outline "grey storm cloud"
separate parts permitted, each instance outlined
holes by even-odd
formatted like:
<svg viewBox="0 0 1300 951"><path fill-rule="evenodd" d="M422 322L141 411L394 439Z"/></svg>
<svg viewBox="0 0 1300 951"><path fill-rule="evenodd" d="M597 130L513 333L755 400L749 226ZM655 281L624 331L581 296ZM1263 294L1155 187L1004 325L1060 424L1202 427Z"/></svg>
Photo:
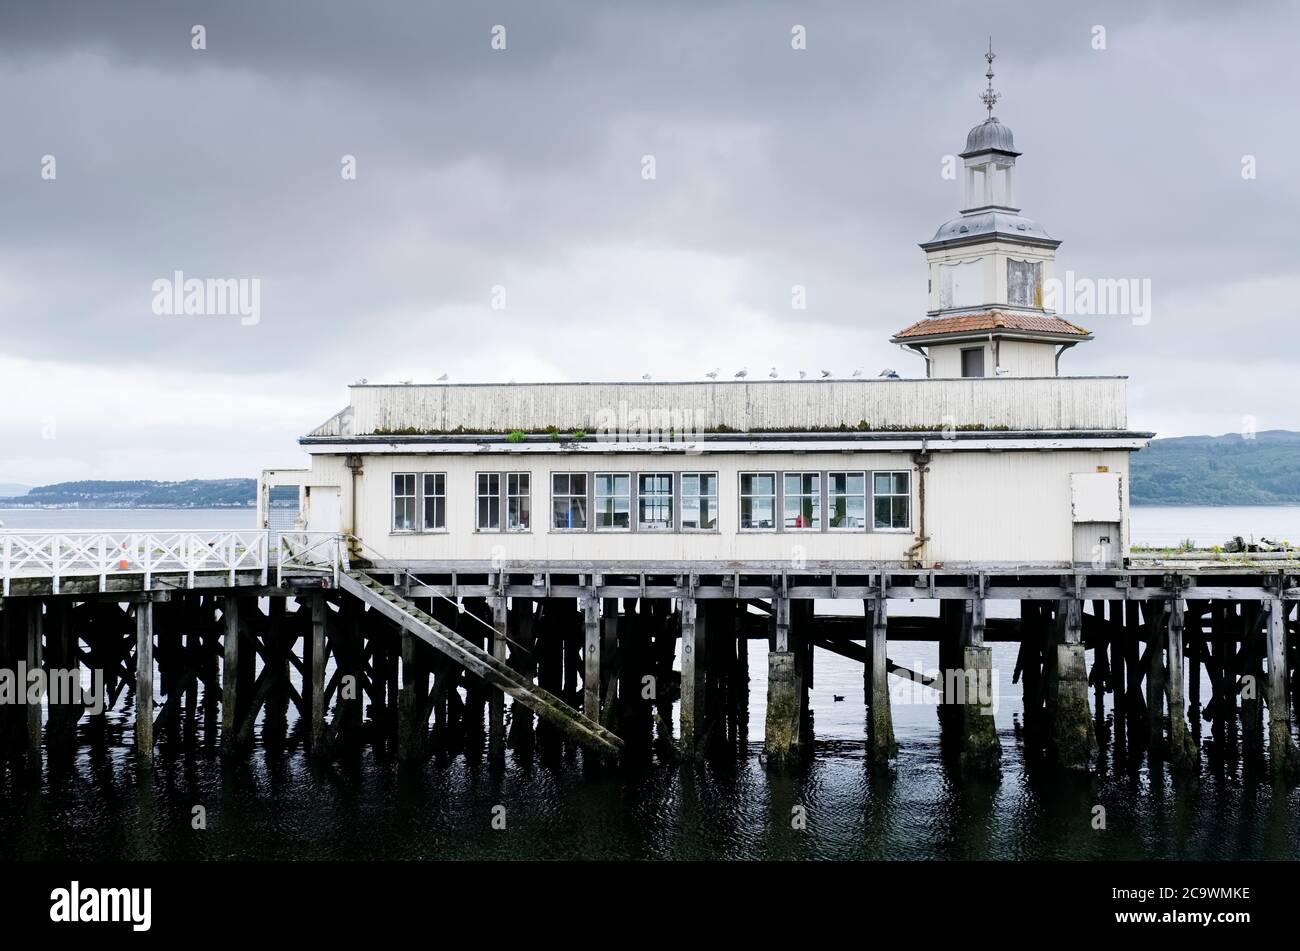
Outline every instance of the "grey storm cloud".
<svg viewBox="0 0 1300 951"><path fill-rule="evenodd" d="M454 379L696 377L716 365L920 369L886 339L924 314L925 270L917 245L957 210L960 187L939 171L981 117L985 42L994 35L1000 118L1017 133L1023 209L1063 242L1058 267L1089 276L1150 278L1153 321L1094 320L1095 341L1064 358L1064 372L1131 374L1134 424L1181 432L1231 429L1244 414L1267 426L1296 426L1297 383L1270 340L1288 332L1300 294L1295 248L1300 196L1293 104L1300 16L1293 4L1150 3L570 3L84 2L0 6L0 82L5 102L0 140L0 360L36 380L57 366L73 386L89 372L116 393L185 391L192 400L183 419L163 419L128 398L103 419L88 410L102 396L87 391L59 406L60 439L41 441L39 399L0 417L0 480L221 475L294 460L294 437L338 408L352 379L430 378L450 368ZM192 277L258 278L262 285L261 321L161 318L150 310L152 282L179 270ZM790 310L791 285L807 286L808 310ZM807 50L791 50L792 25L807 27ZM507 50L489 48L493 25L506 26ZM507 310L490 309L491 288L506 287ZM356 181L341 179L342 156L356 156ZM1242 156L1255 155L1258 178L1242 180ZM205 26L207 49L191 49L192 25ZM656 180L641 179L641 156L655 156ZM56 181L39 176L45 154L57 159ZM1093 27L1106 28L1106 50L1093 49Z"/></svg>

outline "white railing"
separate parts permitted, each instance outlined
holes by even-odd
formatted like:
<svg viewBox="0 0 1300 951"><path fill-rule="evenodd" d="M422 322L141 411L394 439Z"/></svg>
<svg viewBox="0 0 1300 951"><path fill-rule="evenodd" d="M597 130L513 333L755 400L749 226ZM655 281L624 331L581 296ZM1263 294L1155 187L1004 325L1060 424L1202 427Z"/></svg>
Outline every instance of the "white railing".
<svg viewBox="0 0 1300 951"><path fill-rule="evenodd" d="M187 586L193 588L196 574L224 574L233 586L238 572L259 571L261 583L267 583L270 569L274 566L278 585L286 569L329 572L337 583L337 571L347 567L347 536L325 532L214 531L79 531L39 532L0 530L0 578L4 597L10 595L11 579L50 578L53 593L59 593L63 577L98 577L100 591L106 590L111 576L142 575L145 589L152 586L153 574L184 572Z"/></svg>

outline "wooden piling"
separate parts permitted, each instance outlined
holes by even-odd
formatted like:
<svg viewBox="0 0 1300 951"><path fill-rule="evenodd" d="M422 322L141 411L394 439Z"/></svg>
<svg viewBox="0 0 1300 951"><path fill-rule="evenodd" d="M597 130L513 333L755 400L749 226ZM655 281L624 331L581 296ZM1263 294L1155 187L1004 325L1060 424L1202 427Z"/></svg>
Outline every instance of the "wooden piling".
<svg viewBox="0 0 1300 951"><path fill-rule="evenodd" d="M680 723L679 732L683 755L695 755L698 751L705 731L706 679L705 653L707 642L705 614L693 595L679 599L679 608L681 631L681 682Z"/></svg>
<svg viewBox="0 0 1300 951"><path fill-rule="evenodd" d="M136 605L137 638L136 645L135 743L137 756L146 764L152 761L154 725L154 657L153 602L146 593Z"/></svg>
<svg viewBox="0 0 1300 951"><path fill-rule="evenodd" d="M309 750L318 756L325 754L325 737L326 733L325 676L326 665L328 605L323 594L316 594L311 597L311 623L312 627L310 657L310 713Z"/></svg>
<svg viewBox="0 0 1300 951"><path fill-rule="evenodd" d="M1167 610L1166 648L1167 652L1166 685L1169 713L1169 727L1168 750L1170 762L1176 769L1189 769L1195 764L1197 752L1188 730L1184 694L1185 673L1184 668L1184 602L1180 597L1173 597L1169 602Z"/></svg>
<svg viewBox="0 0 1300 951"><path fill-rule="evenodd" d="M508 621L507 600L502 594L489 599L492 621L491 654L497 660L505 664L508 654ZM498 753L503 749L505 736L504 727L505 695L502 690L493 688L489 694L489 747Z"/></svg>
<svg viewBox="0 0 1300 951"><path fill-rule="evenodd" d="M1286 634L1287 607L1279 596L1266 601L1266 641L1268 672L1268 689L1270 762L1274 775L1290 777L1300 774L1300 753L1291 737L1290 710Z"/></svg>
<svg viewBox="0 0 1300 951"><path fill-rule="evenodd" d="M1001 748L994 721L992 651L985 643L986 601L982 597L965 600L960 638L962 657L961 677L956 681L962 696L952 698L960 701L960 729L961 737L959 761L962 772L976 774L996 772L1001 756Z"/></svg>
<svg viewBox="0 0 1300 951"><path fill-rule="evenodd" d="M768 697L765 730L765 753L770 764L779 765L795 761L801 752L802 715L804 690L791 627L791 606L788 596L778 594L772 600L773 649L769 651Z"/></svg>
<svg viewBox="0 0 1300 951"><path fill-rule="evenodd" d="M582 601L584 651L583 655L582 698L584 715L591 719L599 721L600 717L601 671L601 652L602 640L600 626L600 602L593 589Z"/></svg>
<svg viewBox="0 0 1300 951"><path fill-rule="evenodd" d="M1055 653L1055 661L1049 681L1050 751L1056 764L1067 770L1086 770L1097 750L1097 743L1088 706L1087 670L1082 635L1082 603L1078 598L1070 597L1058 601Z"/></svg>
<svg viewBox="0 0 1300 951"><path fill-rule="evenodd" d="M864 611L868 629L866 633L867 661L865 665L868 712L868 748L870 760L877 765L885 764L897 755L897 746L892 724L892 711L888 688L887 649L888 617L888 603L883 588L880 596L864 601Z"/></svg>

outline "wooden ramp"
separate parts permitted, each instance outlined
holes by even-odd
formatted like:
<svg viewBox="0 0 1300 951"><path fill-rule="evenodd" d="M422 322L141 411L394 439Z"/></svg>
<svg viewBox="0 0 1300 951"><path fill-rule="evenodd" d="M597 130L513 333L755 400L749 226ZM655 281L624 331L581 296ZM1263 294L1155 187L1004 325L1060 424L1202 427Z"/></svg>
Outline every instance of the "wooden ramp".
<svg viewBox="0 0 1300 951"><path fill-rule="evenodd" d="M615 734L568 705L559 698L534 684L478 646L444 625L393 590L363 572L354 569L339 573L339 586L482 679L492 687L503 691L586 747L607 755L618 756L624 747L623 741Z"/></svg>

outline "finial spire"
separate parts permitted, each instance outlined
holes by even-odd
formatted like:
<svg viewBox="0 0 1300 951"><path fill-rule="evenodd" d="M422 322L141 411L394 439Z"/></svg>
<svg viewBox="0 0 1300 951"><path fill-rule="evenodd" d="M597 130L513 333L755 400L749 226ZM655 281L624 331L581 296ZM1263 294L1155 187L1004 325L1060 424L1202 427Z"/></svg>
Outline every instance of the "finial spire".
<svg viewBox="0 0 1300 951"><path fill-rule="evenodd" d="M994 76L992 65L996 55L993 51L991 37L990 35L988 52L984 56L988 64L986 75L988 82L987 89L980 96L988 111L989 116L991 119L994 106L1000 98L1000 94L993 91L992 80Z"/></svg>

